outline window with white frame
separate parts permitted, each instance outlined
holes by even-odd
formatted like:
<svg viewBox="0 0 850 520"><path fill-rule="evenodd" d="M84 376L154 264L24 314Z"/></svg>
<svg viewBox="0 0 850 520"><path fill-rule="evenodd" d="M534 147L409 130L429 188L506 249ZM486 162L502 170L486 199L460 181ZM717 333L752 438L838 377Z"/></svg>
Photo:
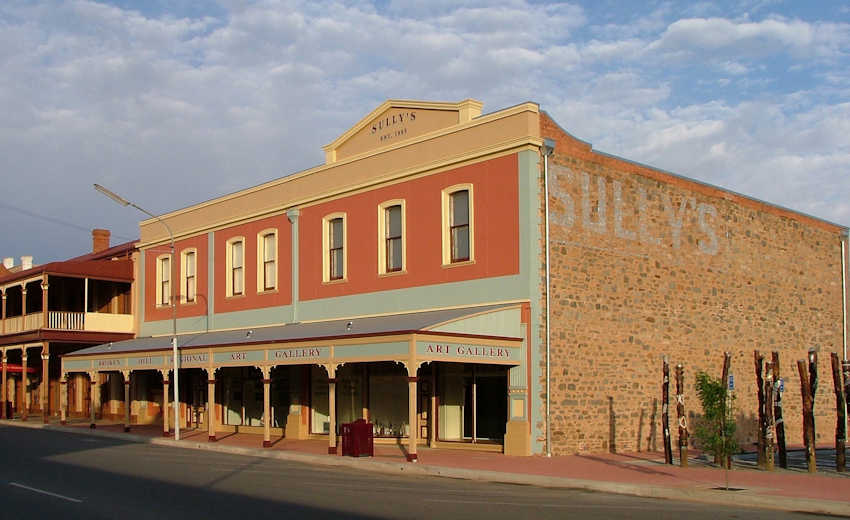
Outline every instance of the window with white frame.
<svg viewBox="0 0 850 520"><path fill-rule="evenodd" d="M156 306L163 306L170 305L171 301L171 260L170 255L161 255L156 258Z"/></svg>
<svg viewBox="0 0 850 520"><path fill-rule="evenodd" d="M378 269L380 274L384 274L403 271L406 267L405 262L405 231L406 227L405 216L405 200L394 200L381 203L378 208Z"/></svg>
<svg viewBox="0 0 850 520"><path fill-rule="evenodd" d="M328 282L342 280L346 278L347 271L346 258L346 219L344 213L338 213L326 216L323 220L323 281Z"/></svg>
<svg viewBox="0 0 850 520"><path fill-rule="evenodd" d="M227 241L226 260L226 296L239 296L244 294L244 237L235 237Z"/></svg>
<svg viewBox="0 0 850 520"><path fill-rule="evenodd" d="M446 265L474 261L474 231L473 190L471 184L463 184L450 187L442 191L443 232L443 264Z"/></svg>
<svg viewBox="0 0 850 520"><path fill-rule="evenodd" d="M257 255L258 262L257 269L257 288L258 292L277 290L277 229L269 229L259 233L257 237L257 244L258 248Z"/></svg>
<svg viewBox="0 0 850 520"><path fill-rule="evenodd" d="M181 303L192 303L196 302L197 278L197 249L189 249L182 251L181 256Z"/></svg>

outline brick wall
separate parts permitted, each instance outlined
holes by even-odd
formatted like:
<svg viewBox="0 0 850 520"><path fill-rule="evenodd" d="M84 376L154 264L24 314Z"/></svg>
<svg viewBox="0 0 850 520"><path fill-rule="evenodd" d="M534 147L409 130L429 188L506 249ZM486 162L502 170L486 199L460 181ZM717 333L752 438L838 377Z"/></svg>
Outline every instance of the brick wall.
<svg viewBox="0 0 850 520"><path fill-rule="evenodd" d="M541 115L542 135L556 140L555 153L550 160L552 447L554 454L608 451L613 446L618 451L663 450L661 422L661 356L668 355L672 367L681 362L685 369L685 403L691 429L701 410L694 390L695 374L702 369L719 378L724 350L733 353L731 370L736 380L736 411L741 446L752 450L757 413L753 350L780 352L781 375L785 380L784 407L787 443L802 444L800 387L795 363L811 348L818 349L820 382L815 404L817 444L833 444L836 418L829 352L842 352L841 231L839 227L590 150L590 146L567 135L546 114ZM675 407L671 398L671 433L676 446ZM545 407L545 365L540 382L542 400ZM540 327L541 345L545 345L545 328ZM542 442L546 424L538 424Z"/></svg>

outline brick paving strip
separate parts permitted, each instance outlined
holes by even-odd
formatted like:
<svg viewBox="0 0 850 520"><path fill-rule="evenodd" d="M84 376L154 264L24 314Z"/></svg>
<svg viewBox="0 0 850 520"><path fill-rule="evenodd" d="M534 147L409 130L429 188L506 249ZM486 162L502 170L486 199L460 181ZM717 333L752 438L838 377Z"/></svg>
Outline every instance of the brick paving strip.
<svg viewBox="0 0 850 520"><path fill-rule="evenodd" d="M316 465L343 467L380 473L437 476L482 481L532 485L553 488L577 489L652 498L668 499L807 513L850 517L850 475L831 472L813 475L791 470L778 470L771 473L738 467L729 473L729 491L724 489L724 472L695 458L690 468L664 465L660 454L648 453L613 455L606 454L545 457L510 457L499 454L460 450L421 448L419 464L404 463L404 455L397 446L376 445L375 458L354 458L321 454L327 441L289 441L278 439L270 450L258 447L263 435L222 433L219 442L206 442L207 431L184 431L180 441L162 437L160 426L133 426L133 433L123 433L121 424L99 424L96 430L88 430L88 423L64 426L1 420L0 425L22 427L97 436L135 442L301 462Z"/></svg>

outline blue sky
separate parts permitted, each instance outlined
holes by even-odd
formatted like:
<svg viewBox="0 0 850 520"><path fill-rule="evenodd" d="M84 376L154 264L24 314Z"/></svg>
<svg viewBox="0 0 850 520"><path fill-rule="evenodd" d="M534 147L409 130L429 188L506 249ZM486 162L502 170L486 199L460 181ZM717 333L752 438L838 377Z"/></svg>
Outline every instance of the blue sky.
<svg viewBox="0 0 850 520"><path fill-rule="evenodd" d="M526 101L536 101L568 131L603 151L716 185L844 225L850 225L850 8L846 2L748 0L719 2L607 1L554 3L520 0L490 2L383 0L378 2L201 0L31 1L5 0L0 4L0 162L5 197L0 198L0 257L33 255L39 264L88 252L92 227L111 228L115 242L136 238L141 214L115 204L91 189L98 182L154 213L168 212L322 163L322 147L387 98L457 101L470 97L483 101L485 113Z"/></svg>

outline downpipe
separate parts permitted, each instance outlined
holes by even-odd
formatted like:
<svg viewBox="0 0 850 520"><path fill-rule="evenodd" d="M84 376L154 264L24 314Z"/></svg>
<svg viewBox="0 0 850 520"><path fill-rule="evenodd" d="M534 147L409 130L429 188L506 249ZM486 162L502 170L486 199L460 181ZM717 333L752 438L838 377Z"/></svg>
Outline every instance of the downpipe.
<svg viewBox="0 0 850 520"><path fill-rule="evenodd" d="M550 397L550 366L551 362L550 345L550 262L549 202L548 160L554 151L554 140L546 138L542 148L544 164L545 228L545 257L546 309L545 343L546 357L545 389L546 401L545 419L546 435L546 457L552 457L551 446Z"/></svg>

